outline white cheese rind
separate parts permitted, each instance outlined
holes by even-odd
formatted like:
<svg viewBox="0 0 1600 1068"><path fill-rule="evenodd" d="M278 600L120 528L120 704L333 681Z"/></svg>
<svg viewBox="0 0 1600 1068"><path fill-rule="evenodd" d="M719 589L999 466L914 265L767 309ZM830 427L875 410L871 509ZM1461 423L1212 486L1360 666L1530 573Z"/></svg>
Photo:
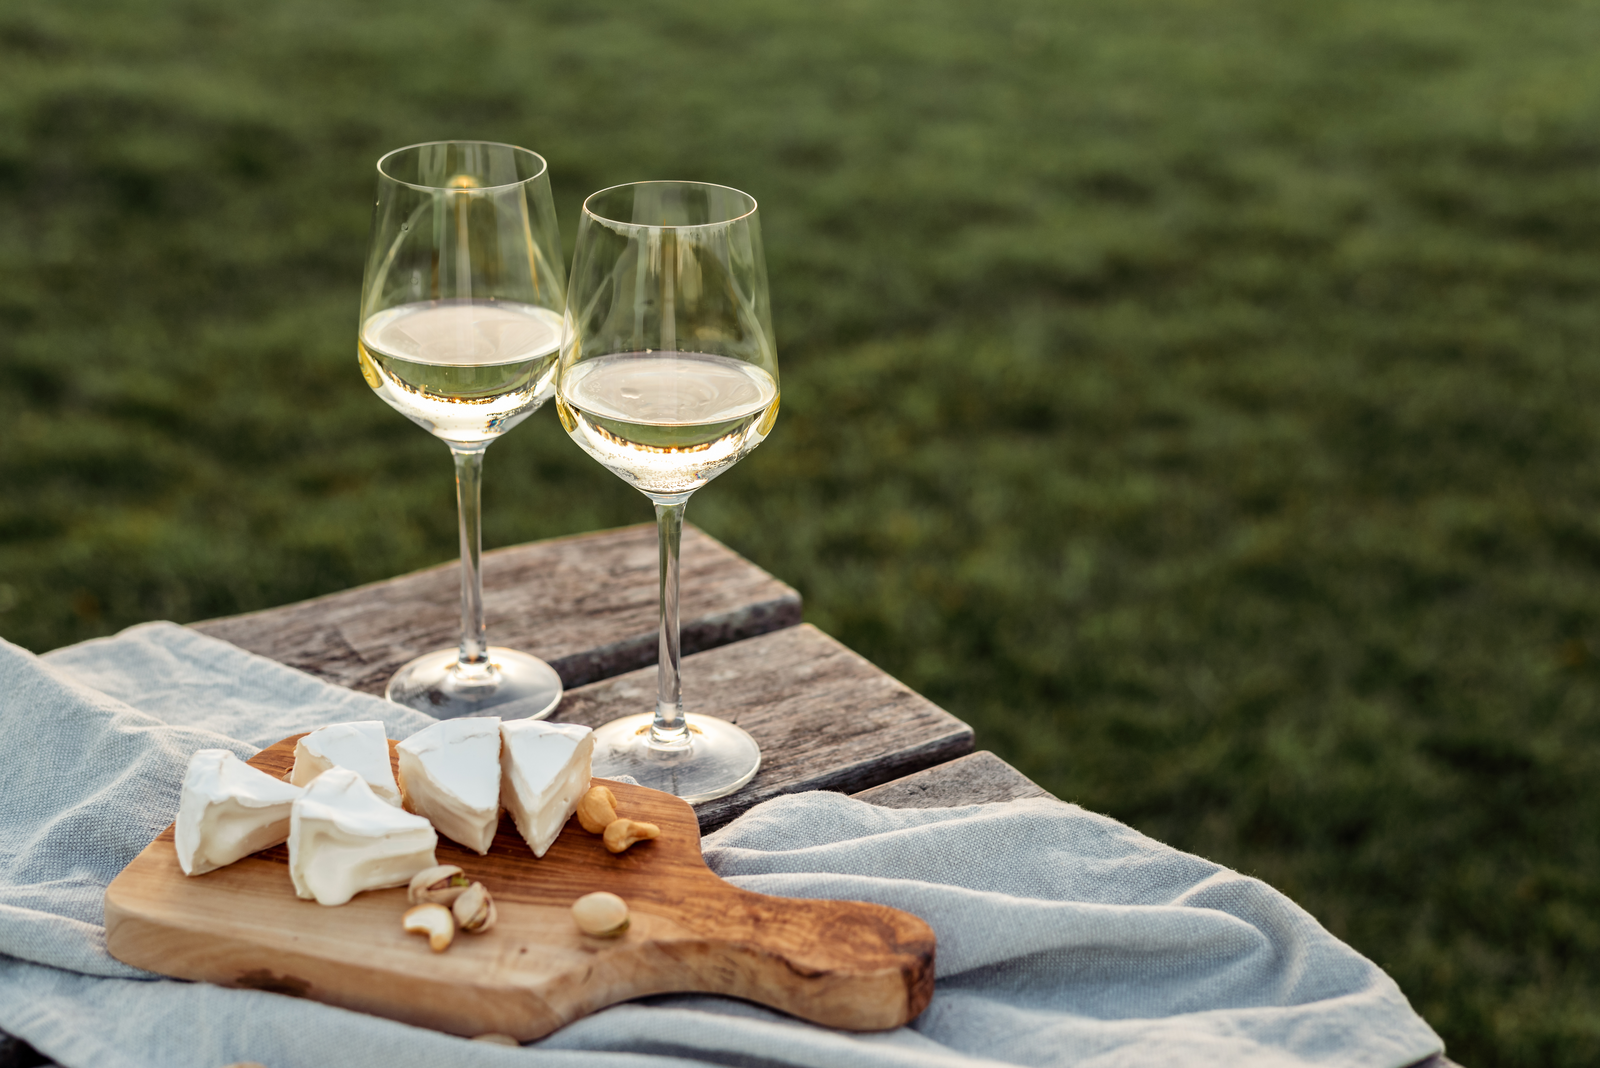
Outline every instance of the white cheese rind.
<svg viewBox="0 0 1600 1068"><path fill-rule="evenodd" d="M297 895L329 906L342 905L361 891L404 885L418 872L435 865L436 833L425 818L402 811L380 800L356 771L336 767L318 776L292 805L288 842L290 875Z"/></svg>
<svg viewBox="0 0 1600 1068"><path fill-rule="evenodd" d="M304 787L332 767L343 767L357 772L379 798L396 807L401 805L400 792L393 773L384 725L378 720L329 725L304 735L296 743L294 764L289 782Z"/></svg>
<svg viewBox="0 0 1600 1068"><path fill-rule="evenodd" d="M498 718L460 718L440 721L398 743L399 777L404 809L428 818L439 833L482 855L489 851L499 822L501 722Z"/></svg>
<svg viewBox="0 0 1600 1068"><path fill-rule="evenodd" d="M542 857L559 834L589 786L594 739L591 729L577 724L559 724L523 719L501 723L501 801L536 857Z"/></svg>
<svg viewBox="0 0 1600 1068"><path fill-rule="evenodd" d="M225 749L201 749L192 754L183 783L175 834L175 846L181 868L186 875L198 875L228 865L254 852L282 843L288 836L292 804L304 791L247 764Z"/></svg>

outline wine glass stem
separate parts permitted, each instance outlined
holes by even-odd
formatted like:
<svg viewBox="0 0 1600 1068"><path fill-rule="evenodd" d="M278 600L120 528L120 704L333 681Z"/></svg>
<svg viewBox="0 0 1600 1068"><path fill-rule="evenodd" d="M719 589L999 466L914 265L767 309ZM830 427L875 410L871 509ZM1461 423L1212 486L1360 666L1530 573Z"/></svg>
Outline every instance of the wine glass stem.
<svg viewBox="0 0 1600 1068"><path fill-rule="evenodd" d="M655 500L660 560L658 695L650 736L651 747L682 749L688 745L689 739L682 706L680 670L679 593L679 555L683 518L687 501L685 497L677 500Z"/></svg>
<svg viewBox="0 0 1600 1068"><path fill-rule="evenodd" d="M481 479L483 458L487 445L471 448L451 445L455 463L459 521L461 572L461 636L457 671L467 674L481 674L489 670L482 592L481 563Z"/></svg>

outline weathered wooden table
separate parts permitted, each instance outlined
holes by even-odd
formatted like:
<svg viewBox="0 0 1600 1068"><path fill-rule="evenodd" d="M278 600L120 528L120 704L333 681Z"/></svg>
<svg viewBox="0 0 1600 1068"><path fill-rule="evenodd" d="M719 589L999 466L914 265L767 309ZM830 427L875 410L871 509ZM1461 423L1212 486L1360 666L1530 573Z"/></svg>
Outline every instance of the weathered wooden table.
<svg viewBox="0 0 1600 1068"><path fill-rule="evenodd" d="M735 720L762 746L763 768L745 789L697 808L704 831L720 826L759 802L784 793L818 789L840 791L884 807L938 807L1051 795L992 753L975 751L972 728L801 619L799 593L697 529L685 526L681 554L681 603L684 693L689 711ZM491 551L482 560L490 642L531 651L555 666L568 690L552 719L593 725L652 707L655 690L658 561L655 526L648 524ZM418 654L455 643L459 621L459 569L456 562L289 606L194 624L195 629L346 687L380 695L394 669ZM0 1035L0 1068L47 1064L24 1045ZM1435 1057L1417 1068L1442 1068L1451 1062Z"/></svg>
<svg viewBox="0 0 1600 1068"><path fill-rule="evenodd" d="M764 764L753 782L732 796L699 806L702 828L710 830L764 799L800 790L870 791L874 803L904 807L1006 799L1045 792L991 754L972 754L973 730L819 630L802 623L799 593L697 529L685 526L681 554L681 599L684 692L689 711L737 721L761 743ZM492 551L482 557L486 612L491 642L527 650L552 663L569 689L552 719L595 725L654 706L658 559L655 526L646 524ZM379 695L394 669L421 652L455 643L459 621L459 570L453 563L293 605L194 624L195 629L347 687Z"/></svg>

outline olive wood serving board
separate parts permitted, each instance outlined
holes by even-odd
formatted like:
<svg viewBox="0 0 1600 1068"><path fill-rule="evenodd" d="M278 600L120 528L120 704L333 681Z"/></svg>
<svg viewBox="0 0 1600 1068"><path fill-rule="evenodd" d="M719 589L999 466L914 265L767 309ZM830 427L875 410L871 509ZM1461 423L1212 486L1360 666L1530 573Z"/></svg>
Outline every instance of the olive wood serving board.
<svg viewBox="0 0 1600 1068"><path fill-rule="evenodd" d="M496 926L482 936L459 933L447 951L434 955L423 936L402 932L405 888L365 892L344 906L327 907L297 898L287 870L287 846L278 846L199 877L182 875L170 826L112 881L105 894L106 941L113 957L164 975L289 994L466 1036L497 1032L530 1041L601 1008L636 997L673 992L702 992L744 998L826 1026L852 1030L888 1029L907 1023L927 1005L933 991L935 938L925 921L876 904L777 898L738 889L714 875L702 860L698 820L688 803L659 791L609 781L622 815L659 824L662 836L614 856L572 819L544 858L536 858L505 816L489 853L481 857L439 836L438 863L458 865L489 889L499 910ZM583 936L568 911L576 898L595 890L614 891L630 904L631 927L618 938ZM298 734L261 751L249 763L276 776L287 773Z"/></svg>

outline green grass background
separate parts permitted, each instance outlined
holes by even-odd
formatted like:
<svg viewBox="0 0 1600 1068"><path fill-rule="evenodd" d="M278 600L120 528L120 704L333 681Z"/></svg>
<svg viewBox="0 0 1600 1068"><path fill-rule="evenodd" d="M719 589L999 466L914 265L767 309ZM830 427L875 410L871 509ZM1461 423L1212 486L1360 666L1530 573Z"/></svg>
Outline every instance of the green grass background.
<svg viewBox="0 0 1600 1068"><path fill-rule="evenodd" d="M152 618L195 619L292 601L452 557L454 522L447 451L370 395L353 361L355 311L378 154L396 145L449 136L512 140L548 155L569 250L581 197L604 185L654 176L717 180L761 199L783 366L784 409L770 441L692 503L689 518L803 591L808 617L976 726L978 739L1058 794L1277 885L1387 970L1470 1068L1600 1064L1600 248L1600 4L1590 0L990 0L385 1L10 0L0 23L0 634L38 651ZM648 519L647 503L573 447L543 411L488 453L485 541L504 544Z"/></svg>

